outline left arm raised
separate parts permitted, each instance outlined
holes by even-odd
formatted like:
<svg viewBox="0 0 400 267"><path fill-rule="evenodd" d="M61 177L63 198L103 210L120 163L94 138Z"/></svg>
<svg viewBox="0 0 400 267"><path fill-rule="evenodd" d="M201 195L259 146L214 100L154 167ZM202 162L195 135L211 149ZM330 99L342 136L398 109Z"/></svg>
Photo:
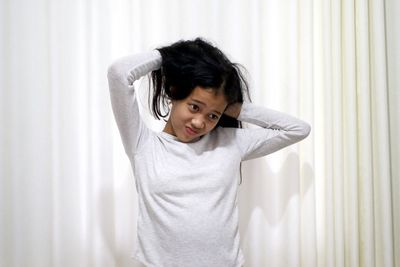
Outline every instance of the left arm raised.
<svg viewBox="0 0 400 267"><path fill-rule="evenodd" d="M285 147L300 141L307 137L309 135L311 128L309 124L299 119L287 114L253 104L245 101L243 104L232 106L230 111L227 107L226 115L235 116L240 108L240 111L236 118L241 121L254 124L262 128L253 128L239 129L236 132L236 140L242 154L242 161L267 155Z"/></svg>

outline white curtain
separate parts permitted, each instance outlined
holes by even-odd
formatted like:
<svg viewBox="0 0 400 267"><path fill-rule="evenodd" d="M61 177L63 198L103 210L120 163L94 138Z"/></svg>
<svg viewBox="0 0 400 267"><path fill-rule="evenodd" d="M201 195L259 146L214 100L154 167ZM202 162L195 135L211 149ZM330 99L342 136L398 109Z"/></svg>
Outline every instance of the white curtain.
<svg viewBox="0 0 400 267"><path fill-rule="evenodd" d="M0 0L0 262L0 266L14 267L27 266L142 266L130 258L136 232L136 193L130 165L124 153L111 111L106 76L107 66L119 56L147 50L179 40L202 36L212 41L228 54L232 60L243 64L248 70L253 102L286 112L308 121L312 126L312 133L306 140L266 157L247 162L243 166L243 179L239 196L241 244L246 258L245 267L282 266L400 266L400 147L396 139L400 133L400 77L400 3L395 0L303 0L251 0L247 1L209 0L55 0ZM153 121L143 105L143 114L149 126L156 130L162 129L162 123ZM146 85L140 87L144 105Z"/></svg>

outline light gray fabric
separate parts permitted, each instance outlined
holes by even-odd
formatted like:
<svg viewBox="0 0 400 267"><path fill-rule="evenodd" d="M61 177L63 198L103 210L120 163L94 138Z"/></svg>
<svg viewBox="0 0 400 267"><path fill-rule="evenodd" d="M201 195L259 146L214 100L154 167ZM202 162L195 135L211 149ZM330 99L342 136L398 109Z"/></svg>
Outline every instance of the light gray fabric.
<svg viewBox="0 0 400 267"><path fill-rule="evenodd" d="M249 103L244 103L239 116L239 120L255 124L262 127L241 129L227 128L217 128L194 143L181 143L176 137L164 132L156 133L147 128L141 119L133 85L134 81L154 70L160 68L162 58L157 50L119 59L109 67L108 75L112 107L126 153L130 159L135 177L139 204L137 246L134 257L147 266L224 267L243 266L244 259L240 246L237 199L241 161L264 156L303 139L309 134L310 127L307 123L288 115Z"/></svg>

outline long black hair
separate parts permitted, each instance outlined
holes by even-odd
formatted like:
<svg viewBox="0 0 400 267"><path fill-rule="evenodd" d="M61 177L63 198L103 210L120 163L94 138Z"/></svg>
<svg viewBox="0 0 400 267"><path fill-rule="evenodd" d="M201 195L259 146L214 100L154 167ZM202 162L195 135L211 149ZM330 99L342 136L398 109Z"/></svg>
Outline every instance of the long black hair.
<svg viewBox="0 0 400 267"><path fill-rule="evenodd" d="M204 39L200 38L193 40L182 40L167 46L157 48L162 57L162 63L161 68L152 72L151 76L153 91L151 105L153 115L158 119L167 117L169 113L168 100L182 100L189 96L195 87L199 86L212 89L223 93L229 105L238 102L242 103L245 96L250 101L248 84L240 68L243 68L240 64L231 62L224 54L221 50ZM241 127L241 123L237 120L223 114L218 122L217 126L228 127Z"/></svg>

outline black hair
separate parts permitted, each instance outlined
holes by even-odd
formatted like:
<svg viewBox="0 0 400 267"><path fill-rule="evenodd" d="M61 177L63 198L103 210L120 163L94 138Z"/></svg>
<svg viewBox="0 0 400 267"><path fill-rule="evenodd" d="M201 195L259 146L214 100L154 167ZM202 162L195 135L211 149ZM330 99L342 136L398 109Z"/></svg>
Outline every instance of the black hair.
<svg viewBox="0 0 400 267"><path fill-rule="evenodd" d="M151 104L153 115L158 119L167 117L169 113L168 100L182 100L189 96L195 87L199 86L212 89L223 93L229 105L238 102L243 103L245 95L250 101L248 84L241 70L242 66L237 63L232 63L224 54L221 50L204 39L200 38L193 40L182 40L167 46L157 48L162 57L161 68L152 72L151 77L153 88L153 92ZM216 126L227 127L241 127L240 121L223 114ZM162 110L167 110L164 114Z"/></svg>

